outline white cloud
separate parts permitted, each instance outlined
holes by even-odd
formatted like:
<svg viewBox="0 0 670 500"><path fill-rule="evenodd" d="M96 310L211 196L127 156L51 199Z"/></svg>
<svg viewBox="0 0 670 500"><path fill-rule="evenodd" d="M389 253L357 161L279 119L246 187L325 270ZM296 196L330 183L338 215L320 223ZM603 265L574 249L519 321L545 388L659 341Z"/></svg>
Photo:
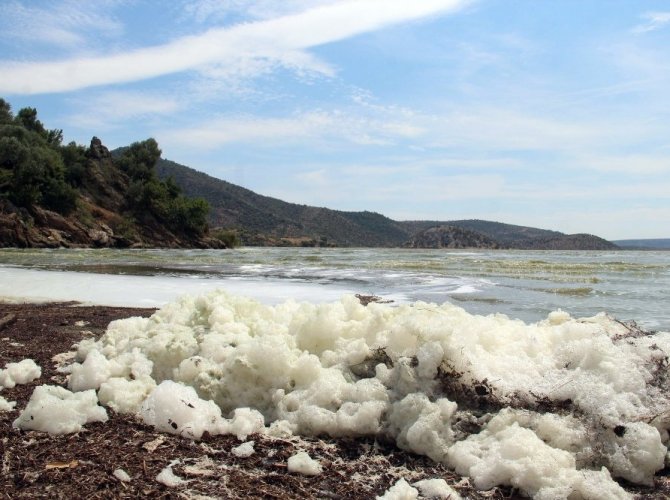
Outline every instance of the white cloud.
<svg viewBox="0 0 670 500"><path fill-rule="evenodd" d="M515 170L524 167L523 161L517 158L502 156L496 156L488 158L482 158L471 156L463 157L441 157L437 159L421 160L421 165L446 168L458 168L471 170L478 169Z"/></svg>
<svg viewBox="0 0 670 500"><path fill-rule="evenodd" d="M639 24L632 29L633 33L642 34L661 29L670 23L670 12L647 12L641 16L646 22Z"/></svg>
<svg viewBox="0 0 670 500"><path fill-rule="evenodd" d="M332 185L332 180L328 174L328 170L324 168L321 169L308 171L298 174L295 178L302 184L311 186L312 188L317 187L322 188L326 187L326 188L330 189Z"/></svg>
<svg viewBox="0 0 670 500"><path fill-rule="evenodd" d="M475 149L483 147L499 150L560 150L571 149L578 145L591 144L596 137L601 137L603 133L594 123L565 119L558 119L548 115L543 115L501 107L491 107L467 108L463 107L441 115L436 115L430 118L435 124L430 128L435 131L433 145L441 147L466 146Z"/></svg>
<svg viewBox="0 0 670 500"><path fill-rule="evenodd" d="M203 23L209 21L222 21L234 16L256 19L269 19L295 13L319 6L335 4L339 0L283 0L279 2L275 0L184 0L183 11L197 22Z"/></svg>
<svg viewBox="0 0 670 500"><path fill-rule="evenodd" d="M420 199L420 203L439 203L469 200L477 200L516 195L507 188L504 176L497 174L461 174L451 175L447 173L436 175L408 166L401 168L383 168L371 166L332 167L312 170L296 174L290 189L282 191L292 199L299 199L299 194L311 193L311 203L321 203L328 201L340 206L350 200L364 200L371 203L383 202L389 205L402 205L403 201Z"/></svg>
<svg viewBox="0 0 670 500"><path fill-rule="evenodd" d="M249 116L243 116L231 118L227 117L208 121L197 127L190 126L184 129L169 129L156 133L161 141L179 145L187 145L194 148L215 149L231 143L261 143L265 146L304 138L316 133L329 123L329 117L318 113L310 113L299 117L279 118L261 118Z"/></svg>
<svg viewBox="0 0 670 500"><path fill-rule="evenodd" d="M161 127L154 133L160 140L190 150L221 150L243 144L253 144L257 150L285 147L303 147L308 154L350 146L371 146L370 151L383 152L389 155L381 168L411 166L431 171L451 174L484 170L502 172L545 172L569 176L588 171L600 178L603 174L649 176L670 172L670 156L659 147L664 137L664 124L630 118L626 121L584 117L580 119L558 118L503 108L458 108L439 114L423 114L406 109L358 102L356 106L326 110L301 111L272 117L249 115L229 115L180 127ZM629 153L635 144L645 143L646 153Z"/></svg>
<svg viewBox="0 0 670 500"><path fill-rule="evenodd" d="M175 98L168 95L135 91L108 91L83 100L75 100L72 107L78 110L65 120L75 126L85 128L92 128L99 132L116 127L130 119L145 118L149 116L163 116L171 114L182 108L180 102Z"/></svg>
<svg viewBox="0 0 670 500"><path fill-rule="evenodd" d="M616 156L610 155L591 156L578 159L577 162L587 168L606 172L619 173L632 173L636 175L645 175L665 172L670 176L670 155L666 155L662 156L658 155L642 154L636 154L620 155Z"/></svg>
<svg viewBox="0 0 670 500"><path fill-rule="evenodd" d="M402 140L415 138L423 133L423 129L413 124L387 117L374 116L339 110L326 111L318 109L310 112L300 112L284 117L234 116L221 117L183 128L162 129L157 134L163 141L195 148L217 149L233 143L251 143L265 146L309 141L310 145L314 146L316 141L323 143L334 143L340 141L361 145L390 145Z"/></svg>
<svg viewBox="0 0 670 500"><path fill-rule="evenodd" d="M0 92L12 94L29 94L71 91L93 86L136 81L205 67L214 64L238 64L242 61L259 58L273 61L291 68L302 68L305 62L309 63L308 71L314 71L314 57L302 55L304 49L334 42L391 25L454 10L465 4L465 0L423 0L419 2L408 2L404 0L384 0L383 4L378 0L348 0L315 8L295 14L223 28L211 29L202 34L182 37L166 44L116 54L81 58L52 62L0 62L0 71L3 75L0 85Z"/></svg>
<svg viewBox="0 0 670 500"><path fill-rule="evenodd" d="M0 24L4 36L33 43L38 42L61 46L82 48L86 41L86 33L91 31L108 36L119 36L123 31L123 27L117 19L105 13L105 8L110 4L119 3L111 0L97 2L94 9L89 1L83 0L68 0L57 2L50 2L44 7L22 3L10 0L0 6Z"/></svg>
<svg viewBox="0 0 670 500"><path fill-rule="evenodd" d="M596 209L596 208L572 210L566 207L560 211L556 210L552 213L529 213L522 217L517 214L501 214L502 221L513 220L518 224L555 229L569 234L580 233L591 233L610 240L634 238L668 238L667 227L667 222L670 218L670 209L647 206L642 205L638 206L627 205L616 209Z"/></svg>
<svg viewBox="0 0 670 500"><path fill-rule="evenodd" d="M613 64L626 72L632 81L638 81L637 88L647 94L653 92L664 96L670 77L670 64L664 47L648 46L638 41L629 42L612 43L602 49L604 53L608 54Z"/></svg>

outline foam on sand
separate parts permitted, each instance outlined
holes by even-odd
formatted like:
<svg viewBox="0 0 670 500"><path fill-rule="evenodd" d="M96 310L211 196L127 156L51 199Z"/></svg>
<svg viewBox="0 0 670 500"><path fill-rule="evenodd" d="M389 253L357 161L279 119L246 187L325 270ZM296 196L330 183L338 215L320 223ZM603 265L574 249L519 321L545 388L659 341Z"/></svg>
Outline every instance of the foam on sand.
<svg viewBox="0 0 670 500"><path fill-rule="evenodd" d="M20 415L13 423L13 427L25 430L35 430L47 432L51 434L66 434L80 431L84 424L92 422L106 422L108 417L105 409L97 404L98 400L94 390L73 393L62 387L44 385L36 387L26 407Z"/></svg>
<svg viewBox="0 0 670 500"><path fill-rule="evenodd" d="M80 343L77 362L70 367L70 389L92 395L97 388L101 402L118 411L136 413L159 429L197 439L204 433L233 433L241 440L254 433L346 436L387 435L403 449L426 455L471 477L479 489L508 484L538 498L593 498L593 491L606 491L611 498L627 498L627 494L610 476L650 485L656 471L664 466L670 427L670 405L667 375L670 333L647 335L601 314L591 318L574 319L559 310L537 324L526 324L502 315L476 316L450 304L438 305L420 302L395 307L371 302L366 308L352 295L328 304L299 303L291 300L272 306L218 291L204 295L182 297L149 317L114 321L100 340ZM401 485L397 493L415 495L416 487Z"/></svg>
<svg viewBox="0 0 670 500"><path fill-rule="evenodd" d="M12 388L19 384L26 384L41 377L41 368L31 359L25 359L15 363L7 363L4 369L0 369L0 388Z"/></svg>
<svg viewBox="0 0 670 500"><path fill-rule="evenodd" d="M319 475L323 469L319 462L313 459L305 452L301 451L290 457L287 462L288 471L310 476Z"/></svg>
<svg viewBox="0 0 670 500"><path fill-rule="evenodd" d="M12 388L18 385L26 384L41 377L41 368L31 359L25 359L18 362L12 363L7 363L4 369L0 369L0 391L5 388ZM15 407L16 403L12 401L7 401L4 397L0 396L0 411L10 411Z"/></svg>

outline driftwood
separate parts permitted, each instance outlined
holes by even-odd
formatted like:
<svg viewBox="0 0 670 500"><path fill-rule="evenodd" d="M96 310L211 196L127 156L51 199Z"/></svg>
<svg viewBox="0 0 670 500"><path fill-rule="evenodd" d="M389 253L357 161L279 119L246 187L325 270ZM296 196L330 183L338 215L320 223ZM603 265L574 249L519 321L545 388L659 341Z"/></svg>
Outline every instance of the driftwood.
<svg viewBox="0 0 670 500"><path fill-rule="evenodd" d="M378 296L372 295L368 295L356 294L355 296L360 302L363 306L367 306L368 304L373 302L378 303L392 303L393 300L384 299Z"/></svg>

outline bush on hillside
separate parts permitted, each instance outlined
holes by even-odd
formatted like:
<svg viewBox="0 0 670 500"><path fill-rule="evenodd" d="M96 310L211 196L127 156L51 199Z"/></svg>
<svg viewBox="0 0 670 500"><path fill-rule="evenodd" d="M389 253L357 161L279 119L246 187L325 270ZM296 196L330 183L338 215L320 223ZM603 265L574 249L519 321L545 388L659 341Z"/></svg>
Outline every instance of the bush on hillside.
<svg viewBox="0 0 670 500"><path fill-rule="evenodd" d="M172 229L195 235L201 235L207 232L207 215L209 211L209 204L201 198L188 198L182 195L181 190L173 179L159 180L155 172L155 165L160 157L161 152L156 141L151 138L144 141L134 143L123 151L115 161L120 168L127 173L131 181L126 198L129 208L136 218L141 219L149 214Z"/></svg>

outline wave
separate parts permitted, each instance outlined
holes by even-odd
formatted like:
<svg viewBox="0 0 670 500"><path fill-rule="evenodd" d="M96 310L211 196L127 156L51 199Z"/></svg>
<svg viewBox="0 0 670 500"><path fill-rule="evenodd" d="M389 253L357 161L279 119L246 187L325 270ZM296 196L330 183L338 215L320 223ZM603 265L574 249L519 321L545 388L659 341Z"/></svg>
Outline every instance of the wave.
<svg viewBox="0 0 670 500"><path fill-rule="evenodd" d="M573 288L565 287L563 288L539 289L536 290L539 291L561 295L582 297L594 294L595 290L589 287L579 287Z"/></svg>

